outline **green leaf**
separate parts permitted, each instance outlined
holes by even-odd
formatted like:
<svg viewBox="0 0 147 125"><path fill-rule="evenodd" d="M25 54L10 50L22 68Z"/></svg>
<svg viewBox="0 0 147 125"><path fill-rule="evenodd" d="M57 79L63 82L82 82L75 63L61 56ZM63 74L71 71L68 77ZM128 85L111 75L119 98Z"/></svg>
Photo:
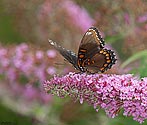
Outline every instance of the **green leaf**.
<svg viewBox="0 0 147 125"><path fill-rule="evenodd" d="M135 54L129 58L124 62L121 64L121 68L125 68L127 65L140 58L142 58L147 57L147 50L144 50Z"/></svg>
<svg viewBox="0 0 147 125"><path fill-rule="evenodd" d="M123 36L119 34L118 34L114 36L107 36L105 39L106 42L112 44L123 39Z"/></svg>

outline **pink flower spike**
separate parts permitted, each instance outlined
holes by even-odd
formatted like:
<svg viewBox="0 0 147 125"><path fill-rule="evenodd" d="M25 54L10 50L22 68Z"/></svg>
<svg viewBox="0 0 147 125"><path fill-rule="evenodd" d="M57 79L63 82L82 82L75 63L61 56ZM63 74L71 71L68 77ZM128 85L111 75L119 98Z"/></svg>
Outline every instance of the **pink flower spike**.
<svg viewBox="0 0 147 125"><path fill-rule="evenodd" d="M83 73L84 74L78 74L74 73L70 73L66 75L61 77L57 76L48 81L48 80L44 82L44 88L47 93L51 93L52 95L56 95L62 98L66 97L67 96L71 97L74 101L80 101L80 103L86 102L92 106L98 111L99 108L103 108L108 116L112 118L116 117L121 109L125 110L124 111L124 116L132 116L134 120L139 121L137 122L143 123L146 118L147 120L147 78L140 79L130 74L123 75L109 74L92 74L88 75Z"/></svg>

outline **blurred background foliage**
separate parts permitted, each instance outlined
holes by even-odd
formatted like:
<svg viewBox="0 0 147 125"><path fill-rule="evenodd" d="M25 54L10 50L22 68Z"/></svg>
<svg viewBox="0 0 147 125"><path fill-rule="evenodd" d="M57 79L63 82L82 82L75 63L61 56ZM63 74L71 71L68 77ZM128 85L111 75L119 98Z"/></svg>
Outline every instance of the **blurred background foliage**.
<svg viewBox="0 0 147 125"><path fill-rule="evenodd" d="M97 125L95 124L104 125L131 125L129 124L137 125L139 124L130 117L127 118L123 116L121 111L119 116L115 118L108 118L102 110L97 112L86 104L81 105L77 102L73 103L70 99L64 100L47 95L43 92L42 84L44 80L49 79L55 74L64 74L75 70L69 64L65 64L64 60L48 43L48 38L56 41L61 45L70 50L77 52L80 41L83 35L89 27L94 26L98 27L101 33L104 38L108 48L112 48L116 52L118 60L116 65L106 73L114 73L119 74L128 73L132 73L140 77L147 76L147 0L115 0L111 1L103 0L29 0L31 1L23 0L1 0L0 5L0 80L0 124L15 125L60 125ZM60 61L63 64L55 64ZM147 124L146 120L143 124Z"/></svg>

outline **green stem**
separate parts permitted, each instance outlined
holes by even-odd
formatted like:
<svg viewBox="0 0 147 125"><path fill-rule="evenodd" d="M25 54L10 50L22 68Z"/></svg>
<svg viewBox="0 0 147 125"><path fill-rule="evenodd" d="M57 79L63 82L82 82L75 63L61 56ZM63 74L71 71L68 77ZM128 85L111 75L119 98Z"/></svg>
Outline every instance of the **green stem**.
<svg viewBox="0 0 147 125"><path fill-rule="evenodd" d="M144 51L139 52L136 54L135 54L129 58L124 62L121 64L121 68L124 68L125 67L132 62L142 57L143 57L147 56L147 50L142 50Z"/></svg>

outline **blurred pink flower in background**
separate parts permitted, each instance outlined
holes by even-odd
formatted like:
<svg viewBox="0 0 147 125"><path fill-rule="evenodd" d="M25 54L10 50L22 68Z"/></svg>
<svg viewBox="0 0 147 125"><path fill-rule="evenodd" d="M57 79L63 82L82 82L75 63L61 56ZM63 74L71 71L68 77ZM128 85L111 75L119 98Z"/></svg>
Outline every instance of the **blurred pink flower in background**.
<svg viewBox="0 0 147 125"><path fill-rule="evenodd" d="M55 58L56 56L56 51L54 50L48 50L47 52L47 56L50 58Z"/></svg>
<svg viewBox="0 0 147 125"><path fill-rule="evenodd" d="M5 73L7 75L5 77L7 78L8 77L9 82L13 83L14 82L17 80L17 72L15 68L11 67L8 69L7 70Z"/></svg>
<svg viewBox="0 0 147 125"><path fill-rule="evenodd" d="M48 16L50 14L52 6L51 8L51 1L49 0L45 0L45 2L41 5L39 13L38 17L39 15L38 19L39 17L39 20L43 20L45 15Z"/></svg>
<svg viewBox="0 0 147 125"><path fill-rule="evenodd" d="M36 88L34 87L30 84L26 84L26 87L25 85L22 93L25 98L30 101L32 101L36 99L37 101L37 98L40 98L38 97L39 93L37 90L38 89L34 89Z"/></svg>
<svg viewBox="0 0 147 125"><path fill-rule="evenodd" d="M44 52L42 51L36 51L36 58L40 60L44 58Z"/></svg>
<svg viewBox="0 0 147 125"><path fill-rule="evenodd" d="M56 73L56 69L53 67L48 67L47 69L47 73L50 75L54 75Z"/></svg>
<svg viewBox="0 0 147 125"><path fill-rule="evenodd" d="M33 102L33 100L39 100L46 103L47 105L47 100L50 101L51 99L51 95L46 95L46 97L44 92L42 92L42 82L53 75L56 71L56 69L51 62L55 59L56 55L56 53L54 50L50 50L44 51L38 50L32 51L27 44L23 43L19 45L18 45L15 47L4 48L2 45L0 48L0 59L1 57L0 64L0 75L2 75L3 76L1 80L2 83L8 87L5 88L9 87L9 91L14 95L20 98L24 98ZM38 86L36 86L36 83L38 83ZM17 93L21 93L21 95L19 94ZM49 69L48 70L48 71L45 70ZM43 96L44 94L44 98Z"/></svg>
<svg viewBox="0 0 147 125"><path fill-rule="evenodd" d="M125 23L129 25L130 23L130 15L127 13L125 13L124 16Z"/></svg>
<svg viewBox="0 0 147 125"><path fill-rule="evenodd" d="M146 13L143 15L138 17L138 21L139 23L143 23L147 22L147 13Z"/></svg>
<svg viewBox="0 0 147 125"><path fill-rule="evenodd" d="M4 48L0 48L0 58L4 60L2 61L0 61L0 65L4 66L2 67L7 67L9 64L10 63L7 57L8 50Z"/></svg>
<svg viewBox="0 0 147 125"><path fill-rule="evenodd" d="M89 104L91 105L98 111L99 108L103 108L108 116L113 118L118 115L119 112L122 108L124 111L123 115L128 116L132 116L134 120L135 120L141 123L146 119L147 119L147 78L144 78L140 80L136 77L130 74L123 75L107 74L93 74L89 75L85 74L79 74L71 73L70 71L70 73L66 75L61 77L55 76L50 80L48 82L48 80L44 82L44 88L47 93L52 93L50 94L56 95L62 98L69 96L75 101L79 100L81 104L85 101Z"/></svg>
<svg viewBox="0 0 147 125"><path fill-rule="evenodd" d="M38 78L40 79L37 79L41 82L43 82L46 78L46 70L45 72L46 68L46 65L44 64L40 65L36 67L35 67L34 71L34 75Z"/></svg>
<svg viewBox="0 0 147 125"><path fill-rule="evenodd" d="M72 1L66 0L62 2L63 9L64 7L66 11L67 9L67 12L69 16L71 19L70 18L70 23L72 23L78 27L84 32L96 22L90 17L90 16L86 10L86 9L80 7L75 3Z"/></svg>

